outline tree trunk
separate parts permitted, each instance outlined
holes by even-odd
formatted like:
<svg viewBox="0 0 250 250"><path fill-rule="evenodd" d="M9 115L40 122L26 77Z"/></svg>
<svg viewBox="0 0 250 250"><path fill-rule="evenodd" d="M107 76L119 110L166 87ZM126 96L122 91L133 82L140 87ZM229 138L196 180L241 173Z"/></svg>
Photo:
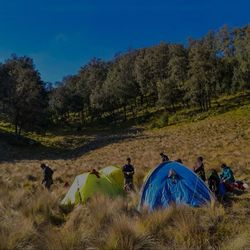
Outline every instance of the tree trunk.
<svg viewBox="0 0 250 250"><path fill-rule="evenodd" d="M18 114L16 114L14 122L15 124L15 134L18 134L18 120L19 122L18 116L19 118Z"/></svg>
<svg viewBox="0 0 250 250"><path fill-rule="evenodd" d="M136 118L136 114L135 109L136 111L136 106L133 106L131 103L131 110L133 118Z"/></svg>
<svg viewBox="0 0 250 250"><path fill-rule="evenodd" d="M22 129L22 128L23 127L19 126L18 134L20 137Z"/></svg>
<svg viewBox="0 0 250 250"><path fill-rule="evenodd" d="M156 103L158 99L158 96L154 94L153 95L152 99L153 103L153 106L156 106Z"/></svg>
<svg viewBox="0 0 250 250"><path fill-rule="evenodd" d="M209 104L209 108L211 108L211 97L209 95L209 101L208 99Z"/></svg>
<svg viewBox="0 0 250 250"><path fill-rule="evenodd" d="M200 111L203 112L203 104L202 100L199 100Z"/></svg>
<svg viewBox="0 0 250 250"><path fill-rule="evenodd" d="M83 126L84 122L84 114L82 109L79 113L79 118L81 126Z"/></svg>
<svg viewBox="0 0 250 250"><path fill-rule="evenodd" d="M171 107L172 105L172 111L175 112L176 111L175 106L175 105L172 101Z"/></svg>
<svg viewBox="0 0 250 250"><path fill-rule="evenodd" d="M140 103L142 107L144 103L144 96L142 94L140 97Z"/></svg>
<svg viewBox="0 0 250 250"><path fill-rule="evenodd" d="M18 134L18 126L16 122L15 125L15 134Z"/></svg>
<svg viewBox="0 0 250 250"><path fill-rule="evenodd" d="M116 123L117 125L116 117L114 109L111 110L113 111L111 111L114 124L116 127Z"/></svg>
<svg viewBox="0 0 250 250"><path fill-rule="evenodd" d="M124 121L127 121L127 112L126 105L123 106L124 117Z"/></svg>

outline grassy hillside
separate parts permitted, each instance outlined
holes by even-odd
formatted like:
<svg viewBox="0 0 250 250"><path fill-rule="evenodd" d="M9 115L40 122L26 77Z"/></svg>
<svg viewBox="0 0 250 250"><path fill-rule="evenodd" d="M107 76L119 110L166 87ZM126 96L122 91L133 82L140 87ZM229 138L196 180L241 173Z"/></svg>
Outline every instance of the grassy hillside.
<svg viewBox="0 0 250 250"><path fill-rule="evenodd" d="M71 183L76 175L93 168L99 168L109 165L123 165L127 156L131 157L136 168L135 180L138 191L146 173L160 161L159 154L163 150L173 159L181 158L186 165L192 167L197 156L202 155L205 159L206 169L217 168L224 161L234 169L236 178L250 183L250 105L242 103L231 111L215 114L211 117L190 120L174 125L159 129L141 130L131 130L112 135L107 133L99 134L58 136L48 135L42 145L17 146L9 143L6 139L0 142L1 159L0 168L0 249L181 249L250 249L249 204L250 196L247 191L241 195L231 197L226 204L217 204L213 207L196 208L182 207L171 207L170 209L149 214L145 212L138 214L135 209L139 196L138 192L130 197L112 200L106 197L96 197L86 205L75 208L71 213L66 214L59 210L58 204L68 189L63 188L65 182ZM55 169L55 182L51 194L41 187L42 174L39 166L41 162L46 162Z"/></svg>

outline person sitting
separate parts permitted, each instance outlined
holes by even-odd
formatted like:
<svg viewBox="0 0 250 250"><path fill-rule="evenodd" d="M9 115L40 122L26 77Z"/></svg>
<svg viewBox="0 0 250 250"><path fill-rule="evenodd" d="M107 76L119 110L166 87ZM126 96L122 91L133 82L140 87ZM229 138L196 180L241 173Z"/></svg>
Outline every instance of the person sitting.
<svg viewBox="0 0 250 250"><path fill-rule="evenodd" d="M211 169L210 174L208 178L208 185L210 190L217 195L219 194L219 192L220 178L216 170L215 169Z"/></svg>
<svg viewBox="0 0 250 250"><path fill-rule="evenodd" d="M195 165L193 169L196 174L205 182L206 181L205 170L203 161L203 157L199 156L196 161Z"/></svg>
<svg viewBox="0 0 250 250"><path fill-rule="evenodd" d="M50 188L53 183L53 177L52 179L54 171L47 165L43 163L39 166L41 167L43 171L43 175L44 177L42 181L42 185L43 184L45 183L45 187L49 190L50 190Z"/></svg>
<svg viewBox="0 0 250 250"><path fill-rule="evenodd" d="M131 163L131 158L127 158L127 164L123 166L122 170L124 175L124 181L125 179L124 187L125 191L129 191L134 190L133 178L134 172L134 168L132 164Z"/></svg>
<svg viewBox="0 0 250 250"><path fill-rule="evenodd" d="M233 172L229 166L227 166L224 162L221 166L222 171L220 175L220 178L222 182L223 182L225 186L227 191L232 192L234 188L234 184L235 180Z"/></svg>
<svg viewBox="0 0 250 250"><path fill-rule="evenodd" d="M164 152L160 153L160 155L162 159L162 163L169 161L169 157L165 154L163 153Z"/></svg>
<svg viewBox="0 0 250 250"><path fill-rule="evenodd" d="M178 176L176 172L172 169L170 169L168 173L168 179L169 177L172 181L172 183L177 183L178 179Z"/></svg>
<svg viewBox="0 0 250 250"><path fill-rule="evenodd" d="M235 181L234 175L233 172L229 166L227 166L224 162L221 166L222 172L220 175L221 180L226 183L234 183Z"/></svg>

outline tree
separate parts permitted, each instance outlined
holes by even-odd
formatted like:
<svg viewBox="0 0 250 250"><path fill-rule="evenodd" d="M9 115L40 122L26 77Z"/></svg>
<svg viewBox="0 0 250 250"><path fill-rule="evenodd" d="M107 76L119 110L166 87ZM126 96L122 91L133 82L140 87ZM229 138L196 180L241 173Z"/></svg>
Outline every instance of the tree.
<svg viewBox="0 0 250 250"><path fill-rule="evenodd" d="M7 109L5 113L7 117L15 126L15 133L21 134L22 129L38 129L39 125L43 124L42 120L47 106L47 98L45 90L39 73L36 69L31 58L25 56L21 57L13 56L12 58L7 60L3 66L7 76L4 81L5 86L7 86L8 91L7 91L5 103L6 103Z"/></svg>
<svg viewBox="0 0 250 250"><path fill-rule="evenodd" d="M187 97L191 99L194 104L198 104L201 110L204 111L208 110L211 105L211 99L214 94L217 80L217 64L216 51L214 45L214 33L209 33L205 38L199 41L191 40L189 47L189 62L188 79L186 83L186 87L187 91L186 93Z"/></svg>
<svg viewBox="0 0 250 250"><path fill-rule="evenodd" d="M65 121L69 116L70 111L71 112L78 112L81 108L81 104L79 96L77 96L77 92L75 88L75 86L77 79L75 76L69 76L64 78L57 88L55 88L51 91L50 100L50 108L56 120L61 120Z"/></svg>
<svg viewBox="0 0 250 250"><path fill-rule="evenodd" d="M85 98L83 99L86 99L87 95L90 99L91 92L92 93L99 90L97 89L100 88L104 82L106 78L109 64L100 59L94 58L86 65L80 70L79 74L78 91L82 92Z"/></svg>
<svg viewBox="0 0 250 250"><path fill-rule="evenodd" d="M169 45L170 58L168 64L168 77L158 82L157 89L158 87L158 102L167 109L170 105L174 111L175 105L180 102L184 103L185 85L187 78L187 67L188 63L187 52L185 48L181 45Z"/></svg>
<svg viewBox="0 0 250 250"><path fill-rule="evenodd" d="M5 113L6 111L6 102L7 102L9 95L10 97L11 88L9 76L5 66L2 64L0 64L0 102L1 106L0 109L0 113Z"/></svg>
<svg viewBox="0 0 250 250"><path fill-rule="evenodd" d="M137 51L133 51L119 57L116 60L110 69L107 76L106 80L104 84L104 88L108 89L111 94L116 98L116 102L119 107L123 107L124 119L125 121L127 118L127 105L133 106L133 104L136 100L136 98L139 94L140 89L138 84L135 78L134 69L135 60L137 55Z"/></svg>
<svg viewBox="0 0 250 250"><path fill-rule="evenodd" d="M223 26L219 31L217 34L215 43L217 48L218 66L218 75L217 90L219 94L227 92L229 92L232 90L234 69L236 65L235 54L234 39L233 34L227 26Z"/></svg>
<svg viewBox="0 0 250 250"><path fill-rule="evenodd" d="M78 74L79 80L77 84L77 90L82 99L82 109L88 109L91 116L92 120L94 115L96 114L95 105L91 105L91 100L94 100L95 98L101 90L102 86L106 79L108 71L109 68L111 63L107 63L104 61L100 59L94 58L87 64L83 67L81 69L79 73Z"/></svg>
<svg viewBox="0 0 250 250"><path fill-rule="evenodd" d="M159 98L158 103L163 106L164 106L167 111L171 106L172 110L175 110L175 104L176 104L179 97L179 90L176 83L173 79L169 78L159 81L157 86L158 88L158 94Z"/></svg>
<svg viewBox="0 0 250 250"><path fill-rule="evenodd" d="M234 82L234 90L238 90L239 89L241 90L250 88L250 25L248 25L248 26L234 30L234 37L235 55L236 61L237 63L234 69L234 74L233 78Z"/></svg>
<svg viewBox="0 0 250 250"><path fill-rule="evenodd" d="M153 96L153 99L156 100L158 95L157 90L157 82L162 80L166 78L168 74L169 49L168 44L162 43L159 45L151 48L145 49L140 50L137 57L135 64L135 72L136 80L139 84L142 97Z"/></svg>

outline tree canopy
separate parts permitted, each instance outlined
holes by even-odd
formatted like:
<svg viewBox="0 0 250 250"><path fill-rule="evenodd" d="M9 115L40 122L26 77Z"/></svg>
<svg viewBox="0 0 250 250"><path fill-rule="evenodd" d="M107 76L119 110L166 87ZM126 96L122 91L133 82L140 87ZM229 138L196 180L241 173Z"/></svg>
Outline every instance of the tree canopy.
<svg viewBox="0 0 250 250"><path fill-rule="evenodd" d="M225 26L216 32L210 32L200 39L189 39L188 45L164 43L151 47L127 51L116 56L110 62L95 58L81 68L77 74L65 77L57 86L46 85L41 79L40 75L31 58L13 56L0 65L0 114L15 125L16 132L20 133L22 129L31 130L38 130L45 127L53 122L55 126L61 123L65 124L74 116L75 123L81 126L95 122L105 121L111 123L124 122L127 118L128 114L132 114L133 119L137 117L138 110L150 107L163 107L170 112L175 112L177 107L196 106L202 111L207 111L211 106L211 100L223 94L250 89L250 25L243 27L232 29Z"/></svg>

